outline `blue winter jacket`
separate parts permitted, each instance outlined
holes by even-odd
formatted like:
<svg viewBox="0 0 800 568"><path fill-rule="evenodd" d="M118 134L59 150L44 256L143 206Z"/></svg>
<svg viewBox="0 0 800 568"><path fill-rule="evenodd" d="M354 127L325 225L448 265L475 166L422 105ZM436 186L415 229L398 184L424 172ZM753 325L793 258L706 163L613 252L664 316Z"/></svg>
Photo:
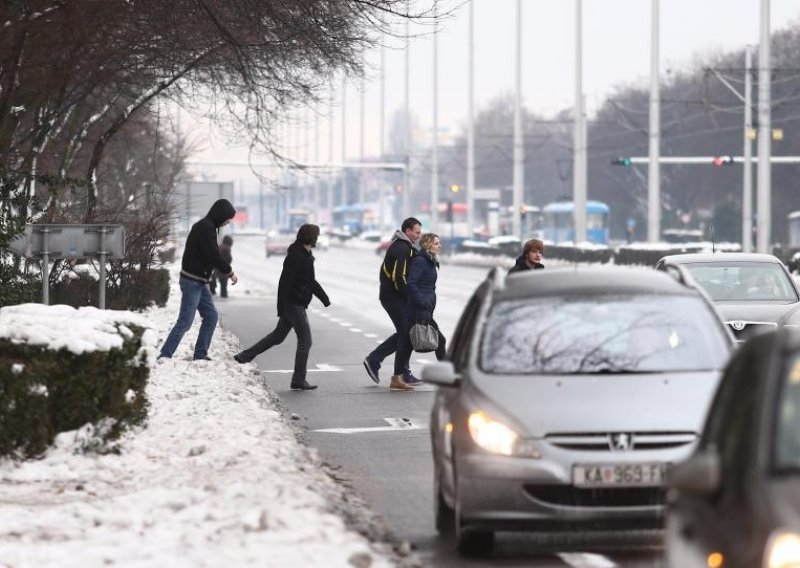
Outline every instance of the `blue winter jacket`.
<svg viewBox="0 0 800 568"><path fill-rule="evenodd" d="M411 261L407 279L407 289L408 293L407 314L410 320L432 320L436 302L436 285L438 269L438 264L427 251L421 250L417 256Z"/></svg>

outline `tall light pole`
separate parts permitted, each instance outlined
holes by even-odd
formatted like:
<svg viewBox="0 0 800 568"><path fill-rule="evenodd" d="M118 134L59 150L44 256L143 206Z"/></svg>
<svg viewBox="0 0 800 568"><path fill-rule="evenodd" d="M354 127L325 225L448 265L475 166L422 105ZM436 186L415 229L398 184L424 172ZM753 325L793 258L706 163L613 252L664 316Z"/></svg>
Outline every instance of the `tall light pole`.
<svg viewBox="0 0 800 568"><path fill-rule="evenodd" d="M752 204L752 145L750 137L752 130L752 46L747 45L745 49L744 121L743 182L742 225L742 252L752 252L752 225L753 221Z"/></svg>
<svg viewBox="0 0 800 568"><path fill-rule="evenodd" d="M468 114L467 137L467 170L466 189L467 211L467 238L471 239L474 235L475 210L475 202L474 198L475 182L474 143L474 4L475 0L471 0L469 6L468 56Z"/></svg>
<svg viewBox="0 0 800 568"><path fill-rule="evenodd" d="M434 5L433 59L433 124L432 145L431 168L431 188L430 217L431 231L438 231L438 205L439 201L438 194L438 187L439 183L438 172L438 17L437 4Z"/></svg>
<svg viewBox="0 0 800 568"><path fill-rule="evenodd" d="M659 0L651 0L651 77L649 115L649 152L648 175L648 241L653 242L659 241L661 237L660 223L661 219L660 176L660 101L659 78Z"/></svg>
<svg viewBox="0 0 800 568"><path fill-rule="evenodd" d="M359 123L360 127L359 144L359 161L363 163L365 158L365 90L366 84L363 78L360 85L360 114ZM359 175L359 203L363 206L365 202L365 192L363 175Z"/></svg>
<svg viewBox="0 0 800 568"><path fill-rule="evenodd" d="M404 176L402 196L402 213L404 219L410 216L410 194L411 172L411 151L412 139L411 126L410 103L410 28L409 19L406 17L405 26L405 34L406 38L405 53L404 109L405 129L405 157L406 167L404 171ZM408 0L406 4L407 13L410 12L410 0Z"/></svg>
<svg viewBox="0 0 800 568"><path fill-rule="evenodd" d="M328 118L329 128L328 153L328 161L331 165L334 160L334 109L335 93L333 83L331 83L330 90L330 97ZM328 222L331 228L333 228L333 196L334 174L333 170L329 170L327 178L326 197L326 206L328 214Z"/></svg>
<svg viewBox="0 0 800 568"><path fill-rule="evenodd" d="M512 234L521 239L521 216L522 198L524 183L524 153L522 128L521 97L522 20L522 0L517 0L516 15L516 44L515 77L514 120L513 153L513 195L512 220Z"/></svg>
<svg viewBox="0 0 800 568"><path fill-rule="evenodd" d="M584 138L584 122L585 118L583 90L582 85L582 0L576 0L575 6L576 12L575 35L575 84L573 162L573 203L574 229L573 242L580 243L586 241L587 218L586 205L587 196L586 159L586 146Z"/></svg>
<svg viewBox="0 0 800 568"><path fill-rule="evenodd" d="M384 161L385 143L385 47L381 44L380 53L380 100L379 133L379 160ZM386 198L385 181L385 177L382 170L379 176L379 216L378 229L383 231L385 219L385 204Z"/></svg>
<svg viewBox="0 0 800 568"><path fill-rule="evenodd" d="M346 111L347 79L345 74L342 79L342 88L341 111L342 122L341 129L341 162L344 164L347 158L346 153L347 130L346 115ZM347 205L348 201L347 172L346 167L341 169L342 183L341 181L340 203L342 205Z"/></svg>
<svg viewBox="0 0 800 568"><path fill-rule="evenodd" d="M770 0L761 0L760 27L758 102L758 163L757 186L757 253L768 253L770 248L771 228L771 84L770 29Z"/></svg>

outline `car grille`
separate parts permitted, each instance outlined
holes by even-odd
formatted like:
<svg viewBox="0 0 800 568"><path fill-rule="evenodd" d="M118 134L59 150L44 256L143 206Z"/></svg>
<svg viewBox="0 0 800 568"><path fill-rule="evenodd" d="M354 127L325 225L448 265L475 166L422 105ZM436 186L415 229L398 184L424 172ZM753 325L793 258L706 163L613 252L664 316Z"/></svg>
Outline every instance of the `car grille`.
<svg viewBox="0 0 800 568"><path fill-rule="evenodd" d="M754 336L764 332L769 331L775 328L778 325L774 323L737 321L728 321L727 323L737 340L744 341ZM744 325L743 329L737 329L734 327L734 323L738 323L737 327Z"/></svg>
<svg viewBox="0 0 800 568"><path fill-rule="evenodd" d="M545 441L550 444L563 449L590 451L608 451L612 450L610 437L613 433L553 433L545 436ZM692 443L697 439L697 435L692 432L630 432L632 439L631 451L667 449L684 446Z"/></svg>
<svg viewBox="0 0 800 568"><path fill-rule="evenodd" d="M665 504L665 490L661 488L596 488L586 489L560 485L524 485L524 491L528 496L538 501L553 505L575 507L624 507L647 506L661 506Z"/></svg>

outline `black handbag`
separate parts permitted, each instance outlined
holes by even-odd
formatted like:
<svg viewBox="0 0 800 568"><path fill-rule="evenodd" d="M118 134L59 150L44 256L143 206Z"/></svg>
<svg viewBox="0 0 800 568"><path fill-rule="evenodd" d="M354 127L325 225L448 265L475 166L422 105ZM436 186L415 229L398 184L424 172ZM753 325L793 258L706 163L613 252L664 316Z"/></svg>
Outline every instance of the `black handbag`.
<svg viewBox="0 0 800 568"><path fill-rule="evenodd" d="M438 330L434 325L429 322L417 322L410 328L410 339L413 350L420 353L425 353L434 351L438 348L439 336Z"/></svg>

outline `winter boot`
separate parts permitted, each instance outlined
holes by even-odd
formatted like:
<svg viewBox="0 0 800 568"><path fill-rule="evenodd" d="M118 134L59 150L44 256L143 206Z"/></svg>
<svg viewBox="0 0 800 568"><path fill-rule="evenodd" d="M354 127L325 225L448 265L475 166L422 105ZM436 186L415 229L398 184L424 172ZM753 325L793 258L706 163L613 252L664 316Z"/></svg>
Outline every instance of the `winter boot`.
<svg viewBox="0 0 800 568"><path fill-rule="evenodd" d="M414 390L412 386L405 383L403 379L402 375L392 375L389 386L390 390L399 391L412 391Z"/></svg>

